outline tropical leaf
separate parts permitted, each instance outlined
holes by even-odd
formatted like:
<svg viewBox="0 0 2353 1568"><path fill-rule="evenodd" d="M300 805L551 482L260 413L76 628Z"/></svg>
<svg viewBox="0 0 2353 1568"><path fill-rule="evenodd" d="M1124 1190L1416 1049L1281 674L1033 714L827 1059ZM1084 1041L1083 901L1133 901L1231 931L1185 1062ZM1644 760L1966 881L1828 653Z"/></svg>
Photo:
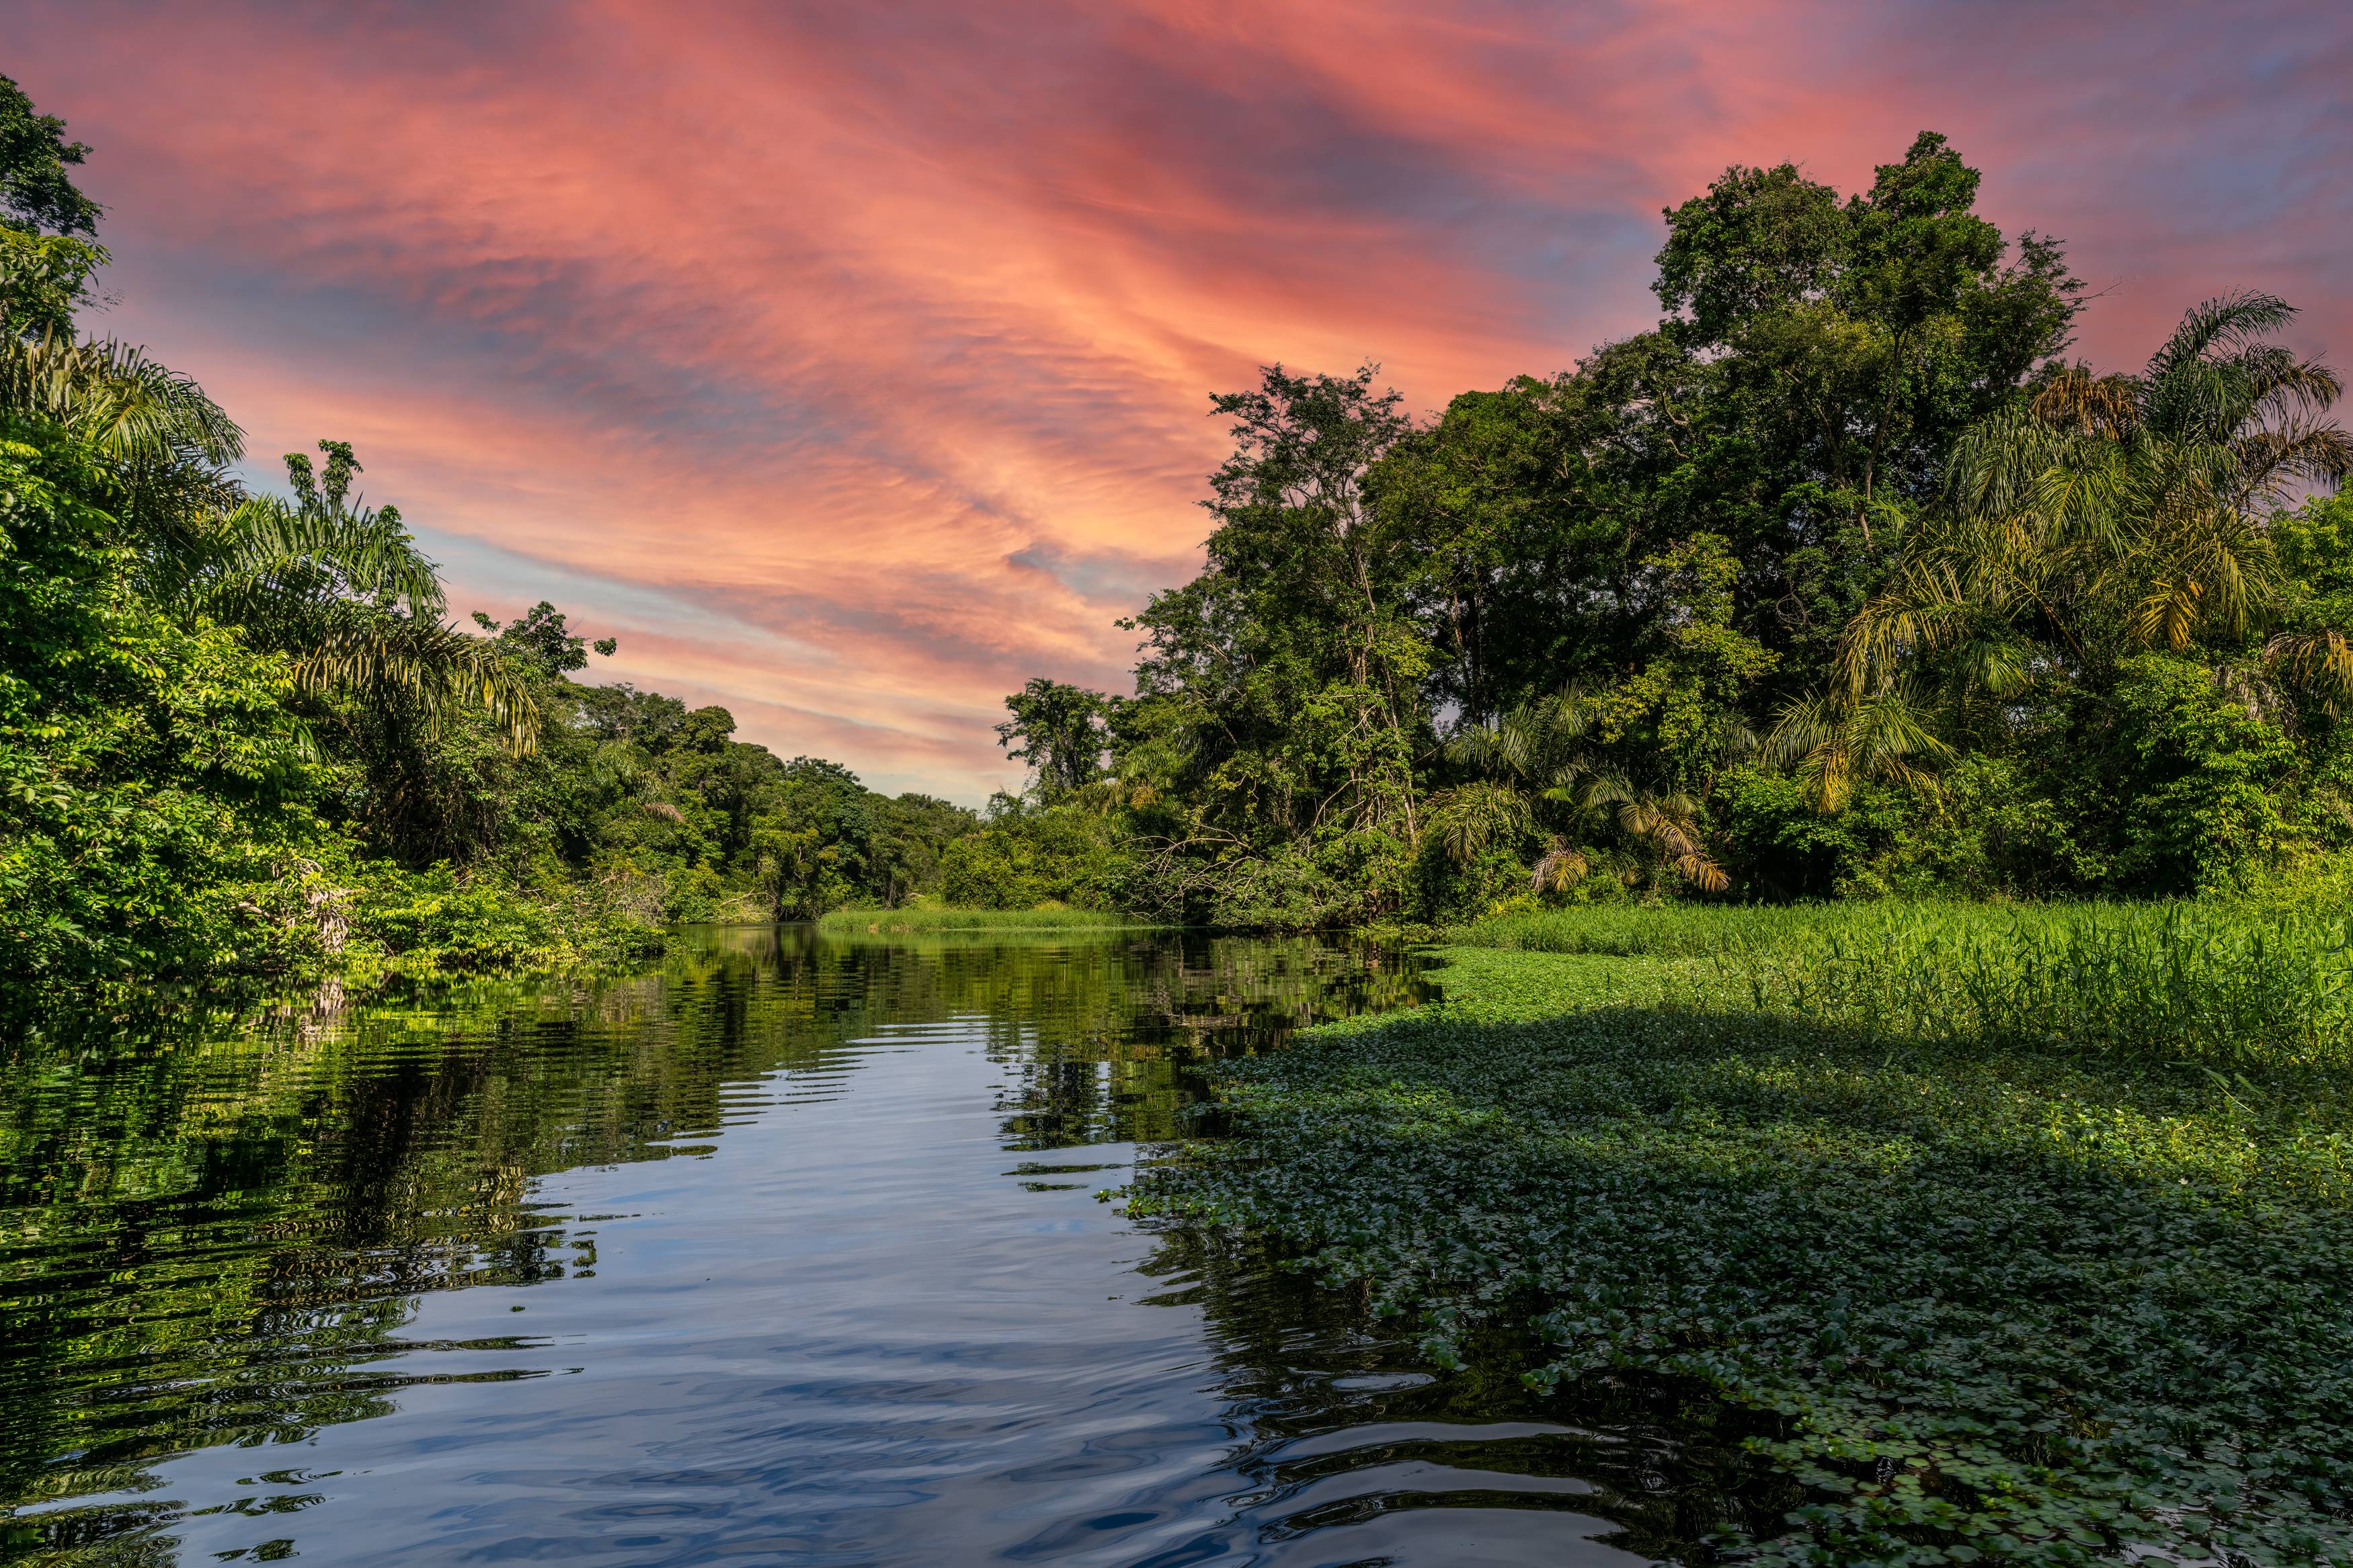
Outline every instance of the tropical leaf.
<svg viewBox="0 0 2353 1568"><path fill-rule="evenodd" d="M2012 694L2039 662L2094 665L2142 647L2188 652L2204 642L2223 651L2279 616L2285 589L2263 520L2303 488L2338 481L2353 469L2353 441L2326 415L2344 390L2337 374L2268 340L2295 312L2274 296L2241 293L2192 309L2138 376L2096 376L2076 368L2054 375L2031 402L1990 416L1957 441L1948 468L1946 513L1923 529L1884 587L1850 620L1838 656L1843 712L1933 659L1956 681L1956 696ZM1817 759L1833 797L1845 788L1834 749ZM2040 642L2052 652L2021 659L2013 649Z"/></svg>
<svg viewBox="0 0 2353 1568"><path fill-rule="evenodd" d="M0 340L0 403L13 414L58 425L109 458L132 465L159 466L187 462L216 469L243 457L242 430L191 378L149 359L143 349L111 340L79 340L52 331L37 338Z"/></svg>
<svg viewBox="0 0 2353 1568"><path fill-rule="evenodd" d="M1530 815L1525 795L1509 785L1483 781L1465 784L1432 801L1432 826L1447 856L1457 862L1469 862L1493 847L1508 847L1527 831Z"/></svg>
<svg viewBox="0 0 2353 1568"><path fill-rule="evenodd" d="M2269 639L2263 652L2266 662L2293 683L2312 693L2328 715L2337 718L2353 701L2353 639L2334 627L2310 632L2280 634Z"/></svg>
<svg viewBox="0 0 2353 1568"><path fill-rule="evenodd" d="M1765 755L1772 763L1791 769L1808 783L1815 808L1828 814L1844 809L1862 782L1894 784L1931 796L1938 791L1934 767L1950 760L1954 751L1934 732L1928 704L1915 689L1900 683L1860 696L1842 691L1796 700L1785 706L1766 742Z"/></svg>
<svg viewBox="0 0 2353 1568"><path fill-rule="evenodd" d="M1588 859L1582 853L1567 847L1556 836L1546 852L1531 869L1530 889L1538 895L1563 892L1585 878L1589 869Z"/></svg>
<svg viewBox="0 0 2353 1568"><path fill-rule="evenodd" d="M494 644L444 624L445 601L436 564L421 552L393 507L373 510L352 503L348 486L358 467L346 443L321 442L328 457L323 488L304 459L288 459L298 500L248 497L207 527L153 540L145 571L150 592L184 613L237 626L251 642L288 656L304 691L415 702L430 728L462 708L479 708L491 715L511 748L526 752L535 745L539 717L527 683Z"/></svg>

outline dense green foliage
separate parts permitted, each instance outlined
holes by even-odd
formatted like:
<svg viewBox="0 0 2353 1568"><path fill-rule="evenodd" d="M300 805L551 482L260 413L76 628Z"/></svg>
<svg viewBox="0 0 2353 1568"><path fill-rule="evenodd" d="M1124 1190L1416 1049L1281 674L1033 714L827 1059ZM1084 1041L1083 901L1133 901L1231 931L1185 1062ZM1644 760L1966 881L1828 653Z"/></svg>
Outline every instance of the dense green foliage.
<svg viewBox="0 0 2353 1568"><path fill-rule="evenodd" d="M1655 329L1600 347L1570 372L1458 396L1431 422L1410 418L1369 367L1342 377L1267 368L1258 387L1212 400L1236 446L1211 480L1206 570L1142 610L1134 695L1111 698L1039 679L1008 701L1006 745L1035 766L1039 804L1108 820L1129 862L1104 893L1171 916L1239 925L1457 921L1496 910L1672 894L1775 900L1848 894L2158 895L2230 887L2353 837L2353 757L2338 710L2353 688L2353 503L2333 497L2353 451L2328 415L2339 381L2276 342L2293 310L2263 295L2223 295L2193 310L2137 374L2101 375L2065 358L2083 297L2055 239L2003 234L1976 213L1978 174L1927 132L1847 198L1789 166L1736 169L1666 215Z"/></svg>
<svg viewBox="0 0 2353 1568"><path fill-rule="evenodd" d="M1770 1420L1752 1447L1803 1489L1784 1521L1732 1547L1739 1559L1798 1563L2078 1563L2154 1550L2266 1565L2341 1561L2353 1552L2352 1190L2348 1178L2346 923L2249 910L2157 908L2028 918L1965 908L1876 913L1846 907L1759 924L1733 911L1577 911L1494 930L1571 952L1451 951L1444 1002L1383 1021L1332 1026L1293 1052L1227 1068L1226 1097L1240 1137L1188 1146L1140 1177L1133 1211L1244 1224L1303 1247L1323 1276L1362 1284L1381 1311L1419 1314L1441 1364L1482 1322L1533 1322L1544 1342L1530 1378L1567 1391L1596 1372L1692 1381Z"/></svg>
<svg viewBox="0 0 2353 1568"><path fill-rule="evenodd" d="M495 969L613 958L659 944L659 929L680 920L805 916L852 900L890 904L941 883L944 851L977 824L974 814L925 796L880 797L840 766L733 742L731 715L620 687L577 684L591 650L547 603L504 627L478 614L474 632L449 624L440 579L394 508L362 504L357 454L342 441L287 458L288 495L253 494L235 478L242 432L191 380L75 326L106 253L92 239L100 212L68 177L87 152L0 78L0 983L16 998L111 981L377 974L387 969Z"/></svg>
<svg viewBox="0 0 2353 1568"><path fill-rule="evenodd" d="M2343 1074L2353 1050L2353 930L2322 870L2353 837L2353 503L2336 374L2280 346L2286 303L2230 293L2196 307L2136 374L2102 375L2065 358L2082 296L2056 241L1977 216L1978 174L1932 133L1846 198L1789 166L1735 170L1666 215L1655 328L1415 420L1376 376L1265 370L1257 387L1213 399L1235 448L1211 479L1205 570L1143 607L1132 696L1031 680L997 732L1033 785L977 813L736 741L728 711L579 679L602 654L552 605L463 628L396 508L364 504L350 444L288 456L284 496L241 485L242 432L191 380L79 327L106 258L63 126L0 77L0 982L12 1004L111 982L508 970L650 952L677 921L822 918L844 934L1110 927L1129 919L1277 929L1408 921L1457 928L1446 1002L1229 1068L1235 1139L1187 1146L1138 1181L1134 1212L1239 1223L1293 1245L1388 1311L1420 1314L1440 1364L1483 1324L1534 1322L1546 1388L1605 1372L1684 1380L1766 1420L1756 1451L1803 1495L1786 1524L1735 1549L1787 1563L2080 1563L2139 1548L2276 1564L2353 1556L2353 1226ZM198 1186L180 1106L109 1101L92 1101L160 1152L129 1184ZM170 1278L236 1318L259 1288ZM259 1079L231 1120L285 1121ZM509 1165L545 1169L532 1121ZM79 1138L37 1116L12 1141ZM2180 901L2014 905L2090 894Z"/></svg>

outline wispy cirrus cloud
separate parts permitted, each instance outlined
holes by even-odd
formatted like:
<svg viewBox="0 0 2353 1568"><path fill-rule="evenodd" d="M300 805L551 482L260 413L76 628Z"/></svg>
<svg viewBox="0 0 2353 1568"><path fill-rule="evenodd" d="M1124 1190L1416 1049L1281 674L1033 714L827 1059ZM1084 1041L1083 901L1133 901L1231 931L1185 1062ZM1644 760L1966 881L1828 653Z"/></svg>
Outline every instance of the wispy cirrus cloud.
<svg viewBox="0 0 2353 1568"><path fill-rule="evenodd" d="M118 329L201 376L272 454L332 434L359 443L374 495L397 500L448 563L460 604L507 613L544 595L625 643L614 674L735 709L747 737L847 761L879 784L975 798L1012 775L991 744L997 699L1034 673L1115 684L1130 649L1113 617L1189 573L1206 521L1195 505L1221 442L1204 399L1267 361L1338 369L1376 358L1419 408L1524 371L1548 372L1646 322L1659 212L1731 163L1795 160L1848 187L1934 125L1987 170L1986 206L2007 226L2058 232L2104 298L2085 326L2087 353L2130 363L2190 300L2232 286L2270 287L2308 305L2307 339L2343 341L2352 26L2298 6L2052 8L2004 0L1899 5L1176 4L1162 0L859 6L726 4L174 7L33 0L3 66L95 148L89 184L111 207Z"/></svg>

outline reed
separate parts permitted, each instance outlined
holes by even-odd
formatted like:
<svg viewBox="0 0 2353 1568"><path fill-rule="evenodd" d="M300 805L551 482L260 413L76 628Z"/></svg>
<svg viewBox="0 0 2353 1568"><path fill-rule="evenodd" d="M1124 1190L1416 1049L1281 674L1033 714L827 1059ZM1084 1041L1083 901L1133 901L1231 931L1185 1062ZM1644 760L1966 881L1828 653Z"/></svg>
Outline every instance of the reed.
<svg viewBox="0 0 2353 1568"><path fill-rule="evenodd" d="M1980 1042L2246 1068L2336 1067L2353 1058L2353 921L2339 912L2219 903L2088 905L1964 912L1932 907L1862 906L1840 920L1815 919L1720 948L1718 964L1746 985L1757 1008L1931 1043Z"/></svg>
<svg viewBox="0 0 2353 1568"><path fill-rule="evenodd" d="M2032 906L1888 902L1785 907L1728 906L1600 907L1482 920L1451 935L1458 944L1539 952L1712 960L1718 976L1760 1009L1926 1042L1978 1041L2228 1065L2320 1066L2353 1060L2353 920L2330 902L2219 901Z"/></svg>
<svg viewBox="0 0 2353 1568"><path fill-rule="evenodd" d="M1599 905L1491 917L1449 931L1447 942L1460 945L1537 952L1589 954L1620 957L1709 957L1785 934L1814 921L1840 918L1846 906Z"/></svg>

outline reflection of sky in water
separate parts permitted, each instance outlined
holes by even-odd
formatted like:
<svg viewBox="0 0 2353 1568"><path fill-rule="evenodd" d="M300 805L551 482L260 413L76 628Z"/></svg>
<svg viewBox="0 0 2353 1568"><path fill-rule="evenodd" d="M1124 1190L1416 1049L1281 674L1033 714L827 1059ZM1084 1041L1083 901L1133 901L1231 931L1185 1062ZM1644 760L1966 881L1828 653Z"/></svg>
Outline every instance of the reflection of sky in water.
<svg viewBox="0 0 2353 1568"><path fill-rule="evenodd" d="M1121 940L1052 947L820 942L803 931L721 931L661 979L261 1026L240 1042L22 1063L4 1082L11 1136L5 1266L17 1306L48 1296L39 1332L15 1335L4 1381L15 1548L96 1541L192 1563L295 1549L306 1561L372 1563L544 1557L639 1563L736 1557L790 1563L1622 1563L1640 1559L1594 1541L1666 1484L1635 1429L1574 1432L1511 1394L1431 1377L1334 1297L1223 1242L1139 1234L1095 1194L1124 1183L1136 1143L1176 1130L1200 1054L1262 1048L1292 1022L1401 998L1417 984L1359 952L1301 942Z"/></svg>

